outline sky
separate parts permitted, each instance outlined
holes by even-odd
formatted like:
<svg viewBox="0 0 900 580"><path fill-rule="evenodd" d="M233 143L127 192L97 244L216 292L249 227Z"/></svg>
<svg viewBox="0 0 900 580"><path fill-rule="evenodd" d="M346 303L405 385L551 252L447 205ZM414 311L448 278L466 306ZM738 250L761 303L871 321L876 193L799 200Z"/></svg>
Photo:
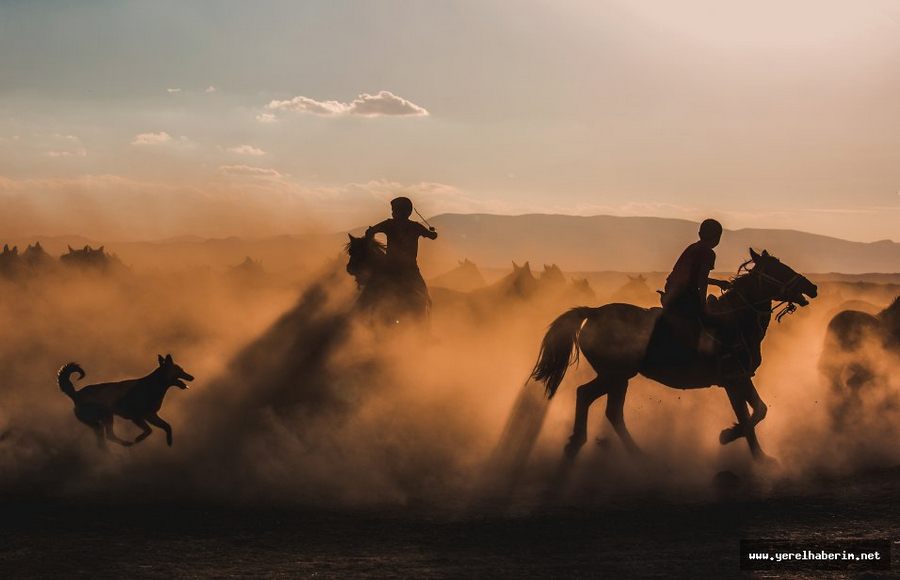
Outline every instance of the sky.
<svg viewBox="0 0 900 580"><path fill-rule="evenodd" d="M73 233L120 238L294 234L312 224L327 228L353 227L385 217L391 196L408 194L425 216L446 212L535 213L641 215L695 219L716 216L728 227L792 228L860 241L900 238L900 1L758 0L752 3L729 0L650 0L294 1L0 0L0 236Z"/></svg>

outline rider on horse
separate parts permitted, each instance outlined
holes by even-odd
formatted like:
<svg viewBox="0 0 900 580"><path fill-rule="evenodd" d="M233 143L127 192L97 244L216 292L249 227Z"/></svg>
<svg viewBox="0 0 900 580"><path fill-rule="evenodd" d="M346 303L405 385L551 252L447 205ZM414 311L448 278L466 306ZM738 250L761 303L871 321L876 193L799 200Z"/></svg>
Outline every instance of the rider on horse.
<svg viewBox="0 0 900 580"><path fill-rule="evenodd" d="M714 267L716 256L714 248L719 244L723 230L721 224L713 219L706 219L701 224L699 230L699 240L688 246L679 257L666 281L665 290L661 302L666 313L676 313L684 317L703 318L707 299L707 286L713 285L725 290L731 287L730 282L709 278L710 273Z"/></svg>
<svg viewBox="0 0 900 580"><path fill-rule="evenodd" d="M425 282L419 270L417 262L418 238L423 237L436 240L438 234L433 227L427 228L418 222L409 219L413 211L412 201L406 197L397 197L391 201L392 217L368 228L365 235L368 239L379 233L384 233L387 239L387 266L398 291L399 298L416 294L424 295L427 300L428 292Z"/></svg>
<svg viewBox="0 0 900 580"><path fill-rule="evenodd" d="M709 311L707 293L708 286L713 285L727 291L731 286L729 282L708 277L715 266L716 255L713 249L719 244L723 230L721 224L713 219L705 219L699 227L699 240L688 246L679 257L666 281L665 290L661 295L663 310L657 329L658 333L652 347L654 355L672 363L680 360L686 362L697 354L711 354L708 342L700 340L704 327L716 327L716 317ZM676 341L678 348L671 341Z"/></svg>

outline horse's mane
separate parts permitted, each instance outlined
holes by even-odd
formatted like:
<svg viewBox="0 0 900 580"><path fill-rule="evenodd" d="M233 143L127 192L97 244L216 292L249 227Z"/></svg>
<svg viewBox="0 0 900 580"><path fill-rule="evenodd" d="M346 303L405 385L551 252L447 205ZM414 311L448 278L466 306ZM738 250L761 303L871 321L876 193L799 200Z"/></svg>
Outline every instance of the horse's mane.
<svg viewBox="0 0 900 580"><path fill-rule="evenodd" d="M355 238L347 242L344 246L344 251L349 253L352 245L354 241L361 240L367 240L368 243L372 245L377 249L382 252L386 252L386 244L385 244L374 238L368 238L362 237L360 238Z"/></svg>
<svg viewBox="0 0 900 580"><path fill-rule="evenodd" d="M878 314L879 318L886 323L896 325L900 331L900 295L898 295L891 304Z"/></svg>

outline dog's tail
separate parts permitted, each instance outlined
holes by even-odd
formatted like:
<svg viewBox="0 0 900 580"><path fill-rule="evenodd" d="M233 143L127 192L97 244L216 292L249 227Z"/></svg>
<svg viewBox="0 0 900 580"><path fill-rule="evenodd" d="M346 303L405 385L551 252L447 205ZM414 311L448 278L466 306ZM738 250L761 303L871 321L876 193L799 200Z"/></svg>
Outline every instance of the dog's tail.
<svg viewBox="0 0 900 580"><path fill-rule="evenodd" d="M84 378L85 372L78 363L70 362L62 367L58 373L58 384L62 392L74 400L75 399L76 391L70 377L74 373L79 373L79 380Z"/></svg>

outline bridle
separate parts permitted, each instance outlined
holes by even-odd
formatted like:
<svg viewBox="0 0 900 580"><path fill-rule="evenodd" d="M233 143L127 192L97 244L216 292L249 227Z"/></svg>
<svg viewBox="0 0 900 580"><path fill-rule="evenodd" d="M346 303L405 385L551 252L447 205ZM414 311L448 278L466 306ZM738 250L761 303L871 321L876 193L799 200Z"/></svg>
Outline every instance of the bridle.
<svg viewBox="0 0 900 580"><path fill-rule="evenodd" d="M743 271L756 277L758 282L757 286L761 291L764 280L778 286L774 296L785 296L802 277L798 272L785 282L765 272L762 266L758 264L751 270L747 266L756 261L752 258L739 265L737 276ZM770 299L762 300L754 303L747 299L739 289L735 287L734 292L750 307L756 310L758 314L768 316L780 308L782 309L776 314L776 322L780 323L783 318L797 310L797 306L793 301L783 300L768 308L760 308L756 306L771 301Z"/></svg>

